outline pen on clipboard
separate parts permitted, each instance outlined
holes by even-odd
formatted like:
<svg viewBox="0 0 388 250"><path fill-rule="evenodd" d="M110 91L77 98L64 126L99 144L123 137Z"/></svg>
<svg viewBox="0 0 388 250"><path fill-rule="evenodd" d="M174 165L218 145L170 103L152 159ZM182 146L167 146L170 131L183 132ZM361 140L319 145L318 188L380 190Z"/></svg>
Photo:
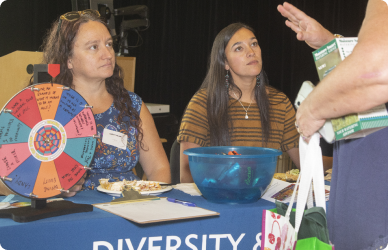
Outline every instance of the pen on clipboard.
<svg viewBox="0 0 388 250"><path fill-rule="evenodd" d="M167 201L175 203L178 203L183 205L192 207L196 207L196 204L195 204L191 202L184 201L172 198L167 198Z"/></svg>

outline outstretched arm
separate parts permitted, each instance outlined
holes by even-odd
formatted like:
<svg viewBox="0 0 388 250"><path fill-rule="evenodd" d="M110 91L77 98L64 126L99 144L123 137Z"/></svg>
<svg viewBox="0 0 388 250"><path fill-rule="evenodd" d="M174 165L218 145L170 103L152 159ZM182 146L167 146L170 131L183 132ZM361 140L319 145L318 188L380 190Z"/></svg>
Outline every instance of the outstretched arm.
<svg viewBox="0 0 388 250"><path fill-rule="evenodd" d="M287 152L289 156L295 165L299 170L300 166L300 162L299 153L299 148L291 148L293 149L289 149Z"/></svg>
<svg viewBox="0 0 388 250"><path fill-rule="evenodd" d="M297 39L301 41L305 41L311 48L317 49L334 39L334 35L326 29L318 22L294 6L286 2L282 5L278 5L277 9L281 14L283 16L287 18L286 22L286 26L292 29L296 34Z"/></svg>
<svg viewBox="0 0 388 250"><path fill-rule="evenodd" d="M140 117L142 121L143 139L144 149L139 148L140 152L140 156L139 161L146 175L148 180L155 181L170 183L171 181L171 175L169 163L166 154L164 150L153 119L152 116L144 103L143 103L141 108Z"/></svg>
<svg viewBox="0 0 388 250"><path fill-rule="evenodd" d="M293 148L287 151L287 152L289 156L297 168L300 169L300 163L299 152L299 148ZM332 164L333 158L331 157L326 156L322 156L323 161L323 165L324 171L325 171L332 168Z"/></svg>
<svg viewBox="0 0 388 250"><path fill-rule="evenodd" d="M382 104L388 102L388 42L388 4L381 0L369 0L364 20L358 36L358 43L351 54L342 62L327 76L318 85L303 102L298 109L296 119L299 129L306 136L310 136L320 128L324 123L325 119L340 117L347 114L365 111Z"/></svg>
<svg viewBox="0 0 388 250"><path fill-rule="evenodd" d="M183 183L190 183L194 182L191 173L189 166L188 157L187 155L183 154L184 150L192 148L200 147L200 145L194 143L181 141L183 142L180 142L180 182Z"/></svg>

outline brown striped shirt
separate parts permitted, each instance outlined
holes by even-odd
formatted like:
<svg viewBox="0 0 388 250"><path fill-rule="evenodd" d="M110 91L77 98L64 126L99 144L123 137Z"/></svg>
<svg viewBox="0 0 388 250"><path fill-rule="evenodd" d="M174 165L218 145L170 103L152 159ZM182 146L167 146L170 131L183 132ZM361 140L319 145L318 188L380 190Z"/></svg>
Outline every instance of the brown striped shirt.
<svg viewBox="0 0 388 250"><path fill-rule="evenodd" d="M270 105L272 109L271 122L272 127L270 133L268 143L265 147L286 151L292 148L298 147L299 135L295 127L295 111L290 101L285 94L268 87ZM210 146L210 134L207 116L207 97L206 90L199 90L193 97L189 103L182 120L178 137L178 143L183 141L195 143L201 146ZM229 114L233 124L233 131L231 131L231 140L232 146L245 146L264 147L263 143L263 139L259 109L256 103L252 103L248 111L249 119L245 119L245 111L237 100L230 98L229 103ZM250 104L242 102L246 110Z"/></svg>

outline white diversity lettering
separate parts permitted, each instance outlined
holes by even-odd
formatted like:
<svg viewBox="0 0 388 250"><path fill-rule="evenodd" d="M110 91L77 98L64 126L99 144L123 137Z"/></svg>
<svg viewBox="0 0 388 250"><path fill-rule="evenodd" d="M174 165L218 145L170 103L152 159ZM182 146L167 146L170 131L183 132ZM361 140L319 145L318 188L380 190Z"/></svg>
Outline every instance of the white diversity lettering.
<svg viewBox="0 0 388 250"><path fill-rule="evenodd" d="M233 250L237 250L238 245L242 239L245 235L245 233L244 233L242 234L241 234L239 238L235 241L234 240L232 236L233 235L228 234L228 238L231 243L233 246Z"/></svg>
<svg viewBox="0 0 388 250"><path fill-rule="evenodd" d="M195 234L191 234L187 236L185 240L186 247L187 246L191 248L191 250L198 250L198 248L190 242L190 240L191 238L198 239L198 236Z"/></svg>
<svg viewBox="0 0 388 250"><path fill-rule="evenodd" d="M262 233L258 233L256 236L256 242L258 242L254 245L253 250L257 250L259 246L260 248L261 246L261 241L260 236L261 238Z"/></svg>
<svg viewBox="0 0 388 250"><path fill-rule="evenodd" d="M223 238L227 238L228 236L228 234L211 234L210 236L209 234L209 239L216 239L216 244L215 249L219 250L220 248L220 239Z"/></svg>
<svg viewBox="0 0 388 250"><path fill-rule="evenodd" d="M177 236L167 236L166 239L166 250L177 250L181 245L181 239ZM171 241L175 241L177 243L173 246L171 243Z"/></svg>
<svg viewBox="0 0 388 250"><path fill-rule="evenodd" d="M214 250L219 250L225 248L221 246L221 241L223 241L222 245L228 244L228 240L233 247L233 250L238 250L238 247L245 235L245 233L241 233L235 240L231 234L218 234L202 235L202 243L197 241L201 239L197 234L191 234L186 237L184 241L178 236L171 235L165 237L165 243L163 244L163 236L149 237L142 237L141 241L137 244L132 242L130 238L124 239L118 239L116 243L112 243L105 241L93 241L93 250L144 250L145 248L148 250L177 250L181 248L182 242L188 247L192 250L203 250L207 250L207 240L210 239L216 244ZM256 243L253 249L257 250L260 245L260 238L261 232L256 237ZM202 245L201 249L194 245L195 242L200 245ZM165 244L165 248L161 246ZM145 243L148 239L148 244ZM228 239L226 241L221 239Z"/></svg>
<svg viewBox="0 0 388 250"><path fill-rule="evenodd" d="M148 250L161 250L161 247L160 246L156 246L154 245L154 241L162 241L162 236L159 236L155 237L149 237L148 243L149 242L148 246Z"/></svg>

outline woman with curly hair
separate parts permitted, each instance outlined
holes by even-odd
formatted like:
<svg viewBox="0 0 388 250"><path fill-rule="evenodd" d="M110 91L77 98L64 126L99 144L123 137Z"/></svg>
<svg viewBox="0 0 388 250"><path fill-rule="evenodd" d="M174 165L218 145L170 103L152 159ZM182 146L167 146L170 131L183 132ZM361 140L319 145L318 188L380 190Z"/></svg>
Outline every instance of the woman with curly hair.
<svg viewBox="0 0 388 250"><path fill-rule="evenodd" d="M126 90L123 83L123 72L116 62L112 37L105 22L101 20L99 12L92 10L77 12L70 12L61 16L52 26L43 44L43 64L60 64L60 74L52 81L72 88L78 92L92 108L97 126L97 132L100 137L97 142L95 154L90 167L92 168L70 191L66 196L72 196L82 189L93 189L99 185L99 179L106 178L113 180L131 180L138 179L132 170L139 160L148 179L156 181L170 182L170 170L168 160L163 148L151 114L139 96ZM127 135L126 150L101 142L105 131L107 135L110 130L121 134L123 138Z"/></svg>

